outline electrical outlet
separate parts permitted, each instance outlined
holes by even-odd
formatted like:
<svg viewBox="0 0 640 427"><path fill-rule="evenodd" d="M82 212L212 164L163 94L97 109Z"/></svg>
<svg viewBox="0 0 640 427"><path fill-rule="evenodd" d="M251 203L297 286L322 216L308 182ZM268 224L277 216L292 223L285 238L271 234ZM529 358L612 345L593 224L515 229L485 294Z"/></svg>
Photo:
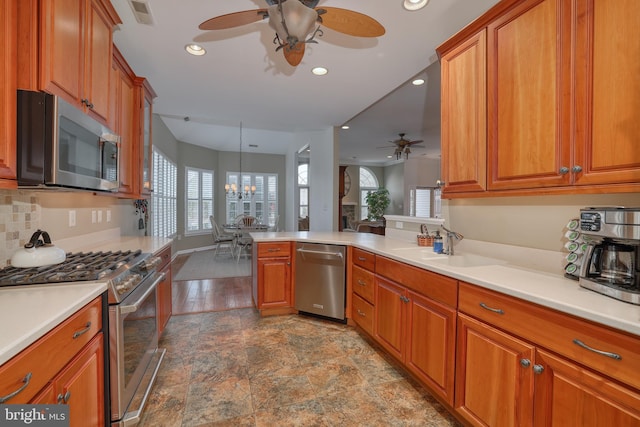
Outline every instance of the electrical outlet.
<svg viewBox="0 0 640 427"><path fill-rule="evenodd" d="M100 223L102 222L103 218L102 212L103 211L99 210L97 212L97 222Z"/></svg>
<svg viewBox="0 0 640 427"><path fill-rule="evenodd" d="M76 225L76 211L74 210L69 210L68 215L68 221L69 227L75 227Z"/></svg>
<svg viewBox="0 0 640 427"><path fill-rule="evenodd" d="M106 221L107 223L111 222L111 211L112 210L108 209L106 211Z"/></svg>
<svg viewBox="0 0 640 427"><path fill-rule="evenodd" d="M92 224L95 224L97 220L97 215L95 210L92 210L91 215L91 220Z"/></svg>

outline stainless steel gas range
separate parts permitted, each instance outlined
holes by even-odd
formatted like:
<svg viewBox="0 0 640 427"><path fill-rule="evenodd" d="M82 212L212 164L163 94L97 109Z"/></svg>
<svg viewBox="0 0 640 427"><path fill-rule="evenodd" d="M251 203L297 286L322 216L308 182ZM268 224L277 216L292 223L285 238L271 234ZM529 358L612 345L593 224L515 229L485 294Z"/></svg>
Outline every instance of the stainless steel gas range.
<svg viewBox="0 0 640 427"><path fill-rule="evenodd" d="M68 253L64 262L50 266L25 268L9 267L0 270L0 286L54 285L62 283L90 281L106 283L109 307L108 320L108 365L104 370L110 377L104 381L109 384L111 426L129 426L137 424L165 352L158 348L158 338L156 304L156 287L164 278L164 274L156 271L161 259L139 251Z"/></svg>

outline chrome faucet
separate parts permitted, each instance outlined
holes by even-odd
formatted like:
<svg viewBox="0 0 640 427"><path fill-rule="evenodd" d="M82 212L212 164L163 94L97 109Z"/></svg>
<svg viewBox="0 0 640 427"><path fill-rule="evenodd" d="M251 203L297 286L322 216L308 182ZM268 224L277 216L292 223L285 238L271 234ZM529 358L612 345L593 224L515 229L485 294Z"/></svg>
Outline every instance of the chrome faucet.
<svg viewBox="0 0 640 427"><path fill-rule="evenodd" d="M447 242L447 249L442 253L449 255L454 255L454 250L453 241L454 237L458 241L463 239L464 237L463 235L457 232L448 229L442 225L441 224L441 228L446 232Z"/></svg>

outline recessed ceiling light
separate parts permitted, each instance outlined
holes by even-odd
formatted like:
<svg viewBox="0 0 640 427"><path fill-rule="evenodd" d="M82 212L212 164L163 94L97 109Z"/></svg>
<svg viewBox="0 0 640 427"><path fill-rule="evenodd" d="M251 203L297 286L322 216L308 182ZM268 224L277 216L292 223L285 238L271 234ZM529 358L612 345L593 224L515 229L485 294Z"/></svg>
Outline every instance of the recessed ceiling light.
<svg viewBox="0 0 640 427"><path fill-rule="evenodd" d="M189 54L197 56L201 56L206 54L206 50L201 46L196 44L189 44L185 46L185 49Z"/></svg>
<svg viewBox="0 0 640 427"><path fill-rule="evenodd" d="M413 85L418 86L423 85L425 82L425 80L421 78L417 78L419 79L414 79L412 82Z"/></svg>
<svg viewBox="0 0 640 427"><path fill-rule="evenodd" d="M390 159L394 156L390 155L385 156L389 159Z"/></svg>
<svg viewBox="0 0 640 427"><path fill-rule="evenodd" d="M345 125L341 126L342 129L346 130L350 128L349 125Z"/></svg>
<svg viewBox="0 0 640 427"><path fill-rule="evenodd" d="M326 68L322 67L316 67L311 70L314 75L322 76L327 74L328 72L328 70Z"/></svg>
<svg viewBox="0 0 640 427"><path fill-rule="evenodd" d="M419 10L423 8L428 4L429 0L403 0L403 6L406 10L413 11Z"/></svg>

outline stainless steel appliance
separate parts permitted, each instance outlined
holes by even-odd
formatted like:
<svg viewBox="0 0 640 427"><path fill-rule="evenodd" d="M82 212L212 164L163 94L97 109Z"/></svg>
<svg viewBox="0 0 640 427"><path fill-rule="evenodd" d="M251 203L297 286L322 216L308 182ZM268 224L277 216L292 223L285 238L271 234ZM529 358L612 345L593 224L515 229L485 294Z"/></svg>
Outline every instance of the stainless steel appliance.
<svg viewBox="0 0 640 427"><path fill-rule="evenodd" d="M63 187L104 191L115 191L119 188L120 138L106 127L65 101L61 98L42 92L18 90L17 97L18 114L17 121L17 175L19 187L54 189Z"/></svg>
<svg viewBox="0 0 640 427"><path fill-rule="evenodd" d="M614 298L634 304L640 305L640 208L605 207L603 208L585 208L580 211L580 230L588 244L584 254L579 276L579 285Z"/></svg>
<svg viewBox="0 0 640 427"><path fill-rule="evenodd" d="M108 339L105 345L107 352L104 359L110 362L105 368L109 378L104 379L109 388L104 394L110 398L105 407L110 408L110 417L112 426L129 426L137 423L165 352L164 348L158 350L158 340L156 304L156 287L164 278L164 274L155 271L161 259L139 251L68 253L65 261L60 264L28 268L8 267L0 270L0 286L47 285L54 286L58 283L90 281L96 282L103 281L107 284L108 316L105 323L105 332L108 328Z"/></svg>
<svg viewBox="0 0 640 427"><path fill-rule="evenodd" d="M346 321L345 312L345 260L346 250L345 246L324 244L298 242L296 246L295 275L295 308L301 312L314 314L341 321Z"/></svg>

